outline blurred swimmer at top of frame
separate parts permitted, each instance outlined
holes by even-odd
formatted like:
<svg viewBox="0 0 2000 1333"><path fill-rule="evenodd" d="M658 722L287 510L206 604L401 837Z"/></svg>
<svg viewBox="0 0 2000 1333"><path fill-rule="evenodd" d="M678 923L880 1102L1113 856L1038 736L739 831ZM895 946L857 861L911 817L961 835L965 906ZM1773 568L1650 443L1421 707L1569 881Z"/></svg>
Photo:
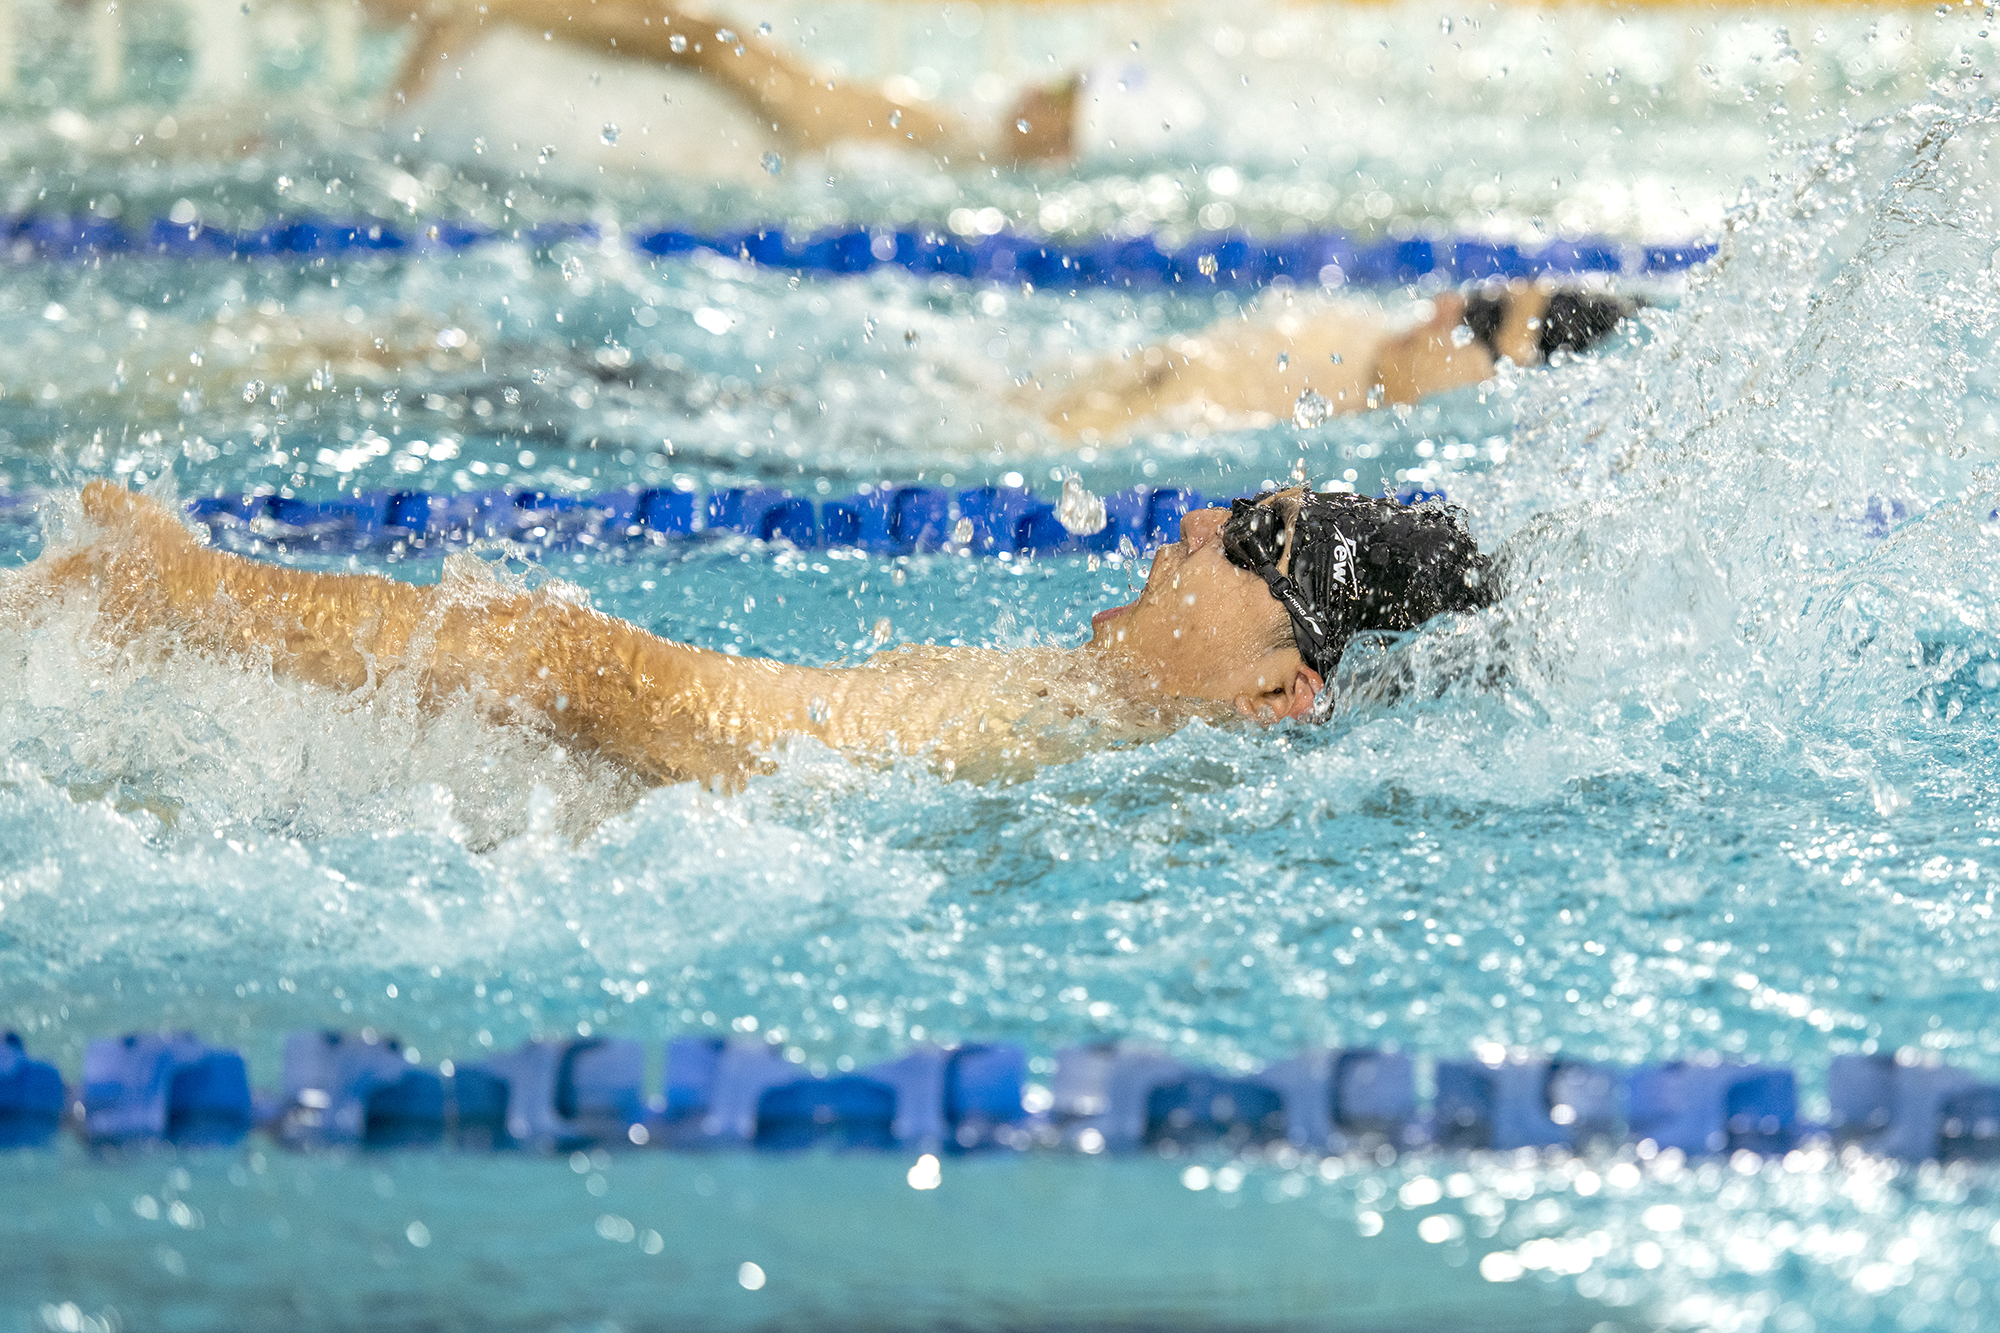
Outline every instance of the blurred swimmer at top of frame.
<svg viewBox="0 0 2000 1333"><path fill-rule="evenodd" d="M1077 81L1028 88L1005 113L994 117L922 99L909 79L889 79L879 89L817 69L787 53L765 34L710 13L632 0L435 0L412 11L409 0L362 0L367 13L379 23L414 26L415 34L389 89L396 121L420 122L427 138L448 147L478 143L482 153L546 156L545 140L562 139L570 156L636 167L649 156L657 172L746 177L781 171L784 152L889 148L924 155L950 168L1029 164L1070 156Z"/></svg>
<svg viewBox="0 0 2000 1333"><path fill-rule="evenodd" d="M905 646L853 667L821 668L734 656L671 642L583 605L574 592L551 584L529 594L504 588L471 556L451 557L441 583L425 588L370 574L334 574L284 568L203 547L169 509L106 481L92 481L35 563L0 575L0 621L39 626L65 607L88 618L87 636L127 653L194 654L341 694L386 692L431 711L466 695L486 716L540 727L554 742L600 756L656 783L695 781L728 788L770 768L792 742L811 739L865 763L915 755L946 775L981 780L1027 776L1042 764L1162 738L1193 722L1317 720L1332 702L1328 682L1355 636L1409 630L1442 613L1478 611L1499 596L1501 567L1479 550L1457 509L1290 488L1186 515L1177 541L1158 550L1143 590L1131 604L1096 612L1089 641L1077 649Z"/></svg>

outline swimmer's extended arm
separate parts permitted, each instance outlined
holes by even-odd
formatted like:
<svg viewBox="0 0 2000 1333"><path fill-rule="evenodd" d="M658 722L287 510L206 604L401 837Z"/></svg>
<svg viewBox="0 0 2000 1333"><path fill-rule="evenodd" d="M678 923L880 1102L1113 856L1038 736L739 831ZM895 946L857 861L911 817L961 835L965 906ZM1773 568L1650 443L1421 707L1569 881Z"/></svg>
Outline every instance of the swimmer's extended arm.
<svg viewBox="0 0 2000 1333"><path fill-rule="evenodd" d="M463 579L424 589L373 575L331 575L276 567L199 546L172 515L151 501L99 480L83 488L82 510L97 534L81 548L53 549L9 584L10 597L88 589L97 593L100 624L123 644L152 636L163 651L181 648L268 662L275 673L341 691L364 690L403 670L416 673L420 701L430 705L467 690L492 714L539 716L560 739L597 752L660 782L718 779L731 785L767 765L762 755L789 734L818 734L811 701L853 674L735 658L676 644L548 593L510 594Z"/></svg>

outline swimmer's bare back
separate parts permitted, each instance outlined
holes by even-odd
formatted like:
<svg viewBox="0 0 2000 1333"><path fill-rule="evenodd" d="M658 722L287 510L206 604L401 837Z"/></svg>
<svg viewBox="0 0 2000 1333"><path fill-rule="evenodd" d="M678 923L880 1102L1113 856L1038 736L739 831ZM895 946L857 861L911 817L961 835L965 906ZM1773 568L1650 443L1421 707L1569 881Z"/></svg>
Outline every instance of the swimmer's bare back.
<svg viewBox="0 0 2000 1333"><path fill-rule="evenodd" d="M429 707L467 692L494 718L543 724L561 743L600 754L656 782L698 781L736 787L793 737L811 737L858 757L921 753L946 771L985 776L1020 771L1053 758L1041 715L1104 705L1102 683L1080 678L1071 653L918 648L882 655L857 669L814 668L725 655L671 642L548 591L510 593L487 577L462 572L428 588L367 574L324 574L277 567L204 547L162 505L98 480L81 491L87 539L79 546L54 547L0 584L0 615L32 615L32 603L82 593L96 597L98 632L112 642L208 654L340 693L370 690L399 673L414 673L419 698ZM1156 729L1142 725L1114 739L1142 739Z"/></svg>

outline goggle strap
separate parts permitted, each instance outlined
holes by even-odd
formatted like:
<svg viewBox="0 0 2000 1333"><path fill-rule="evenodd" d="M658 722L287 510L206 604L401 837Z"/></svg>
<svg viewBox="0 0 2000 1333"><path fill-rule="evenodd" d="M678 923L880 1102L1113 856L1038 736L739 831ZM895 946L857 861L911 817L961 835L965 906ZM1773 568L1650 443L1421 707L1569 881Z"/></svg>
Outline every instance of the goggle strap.
<svg viewBox="0 0 2000 1333"><path fill-rule="evenodd" d="M1319 619L1308 606L1294 583L1273 566L1265 565L1257 570L1273 595L1286 609L1293 622L1295 636L1302 640L1298 645L1308 664L1318 671L1329 655L1328 635Z"/></svg>

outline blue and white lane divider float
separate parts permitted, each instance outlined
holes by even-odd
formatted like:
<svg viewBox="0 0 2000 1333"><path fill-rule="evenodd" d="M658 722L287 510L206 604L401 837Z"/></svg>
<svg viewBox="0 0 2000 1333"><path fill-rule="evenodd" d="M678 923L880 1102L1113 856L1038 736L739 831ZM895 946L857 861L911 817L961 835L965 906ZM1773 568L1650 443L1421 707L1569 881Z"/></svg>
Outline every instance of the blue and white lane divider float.
<svg viewBox="0 0 2000 1333"><path fill-rule="evenodd" d="M1103 495L1103 525L1093 530L1073 516L1067 525L1056 503L1023 488L987 487L955 490L911 485L886 485L819 501L778 489L734 488L705 493L674 488L633 488L585 496L505 489L446 494L411 491L372 491L311 501L270 493L203 497L187 502L186 511L226 547L252 550L408 554L499 540L542 551L734 537L781 543L800 549L847 548L896 555L943 553L1003 558L1130 551L1138 555L1177 539L1183 515L1254 491L1207 494L1193 488L1140 486ZM1920 511L1901 500L1871 495L1848 522L1867 537L1879 538ZM0 521L30 514L42 494L0 492ZM1387 496L1409 505L1448 498L1442 490L1405 482Z"/></svg>
<svg viewBox="0 0 2000 1333"><path fill-rule="evenodd" d="M1302 285L1398 285L1427 279L1450 282L1585 273L1643 276L1678 272L1703 263L1717 252L1710 242L1646 245L1605 238L1559 239L1537 247L1466 237L1410 237L1362 241L1338 232L1307 232L1260 239L1233 233L1201 234L1175 246L1148 235L1065 242L1014 234L966 237L935 228L859 228L802 235L772 225L718 232L653 229L621 233L638 252L663 259L703 252L806 275L843 276L896 267L917 275L1016 283L1051 289L1200 287L1257 288L1282 277ZM306 262L460 251L499 241L542 250L561 244L603 244L613 234L590 223L553 223L509 229L446 219L400 227L382 220L298 216L242 231L159 219L134 223L57 214L0 217L0 252L18 263L125 256Z"/></svg>
<svg viewBox="0 0 2000 1333"><path fill-rule="evenodd" d="M1590 1149L1624 1142L1691 1155L1776 1154L1820 1144L1909 1161L2000 1161L2000 1087L1916 1054L1836 1056L1829 1067L1827 1123L1801 1121L1791 1068L1712 1056L1627 1069L1520 1052L1434 1062L1430 1105L1418 1098L1416 1062L1408 1054L1373 1049L1313 1050L1245 1076L1205 1069L1120 1043L1080 1046L1059 1052L1049 1086L1030 1083L1025 1051L1008 1043L927 1046L853 1074L814 1075L761 1041L686 1036L667 1043L663 1084L648 1089L643 1044L615 1038L539 1041L474 1065L417 1066L391 1037L314 1030L287 1037L281 1091L255 1095L242 1056L185 1034L135 1034L89 1044L80 1085L66 1088L54 1066L31 1059L14 1033L0 1043L0 1148L47 1145L65 1124L92 1148L228 1146L259 1130L292 1149L417 1147L558 1152L613 1146L690 1150L831 1148L954 1153L981 1150L1067 1149L1089 1153L1288 1143L1302 1151Z"/></svg>
<svg viewBox="0 0 2000 1333"><path fill-rule="evenodd" d="M1208 504L1227 504L1236 494L1207 497L1192 488L1142 486L1102 496L1103 524L1093 530L1073 515L1068 526L1057 504L1023 488L985 487L955 490L911 485L884 485L836 499L816 500L777 489L727 489L706 493L670 488L620 490L587 496L499 490L444 494L410 491L374 491L324 500L302 500L274 494L226 495L192 499L186 511L224 544L289 550L415 552L499 539L538 549L614 547L628 543L738 536L806 549L837 547L893 554L940 552L1001 557L1130 551L1139 553L1178 539L1181 517ZM1407 503L1443 498L1442 493L1404 484L1393 497ZM0 515L33 505L37 494L0 495Z"/></svg>

